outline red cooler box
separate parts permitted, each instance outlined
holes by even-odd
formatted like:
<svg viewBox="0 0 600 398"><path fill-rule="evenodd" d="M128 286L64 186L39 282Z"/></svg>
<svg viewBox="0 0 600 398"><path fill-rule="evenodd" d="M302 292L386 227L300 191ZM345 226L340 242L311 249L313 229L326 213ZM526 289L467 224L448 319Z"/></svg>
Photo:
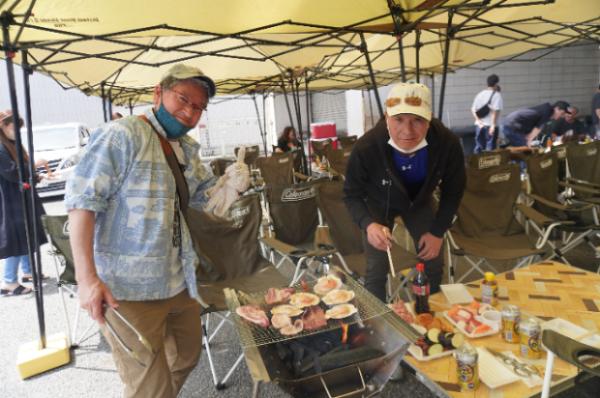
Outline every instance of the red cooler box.
<svg viewBox="0 0 600 398"><path fill-rule="evenodd" d="M335 122L324 122L320 123L310 123L311 135L311 141L319 141L327 139L333 139L332 145L335 150L337 147L337 137L336 126Z"/></svg>

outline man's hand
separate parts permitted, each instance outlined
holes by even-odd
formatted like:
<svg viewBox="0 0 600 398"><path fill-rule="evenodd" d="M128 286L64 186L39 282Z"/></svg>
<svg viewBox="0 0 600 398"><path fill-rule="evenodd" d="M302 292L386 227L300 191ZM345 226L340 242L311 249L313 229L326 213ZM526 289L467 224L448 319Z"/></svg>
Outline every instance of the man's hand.
<svg viewBox="0 0 600 398"><path fill-rule="evenodd" d="M380 250L385 251L391 246L391 232L388 227L377 223L373 222L366 229L367 233L368 241L372 246Z"/></svg>
<svg viewBox="0 0 600 398"><path fill-rule="evenodd" d="M435 236L430 233L425 233L420 239L418 244L420 250L418 254L418 257L426 261L436 258L439 254L442 245L443 239Z"/></svg>
<svg viewBox="0 0 600 398"><path fill-rule="evenodd" d="M491 125L488 130L488 133L490 137L493 137L495 130L495 125Z"/></svg>
<svg viewBox="0 0 600 398"><path fill-rule="evenodd" d="M84 282L78 281L78 293L81 307L88 311L92 319L93 319L103 325L105 321L103 304L105 303L112 308L118 308L118 303L114 298L109 288L96 276L95 276Z"/></svg>

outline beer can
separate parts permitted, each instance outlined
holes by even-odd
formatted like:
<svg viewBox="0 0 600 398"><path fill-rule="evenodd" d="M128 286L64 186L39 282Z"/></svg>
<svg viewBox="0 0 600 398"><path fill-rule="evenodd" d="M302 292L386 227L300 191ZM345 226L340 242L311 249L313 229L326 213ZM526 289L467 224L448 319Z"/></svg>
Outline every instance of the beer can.
<svg viewBox="0 0 600 398"><path fill-rule="evenodd" d="M454 355L457 363L457 372L458 384L463 391L471 391L477 389L479 385L478 358L478 354L475 348L468 344L464 344L456 350Z"/></svg>
<svg viewBox="0 0 600 398"><path fill-rule="evenodd" d="M502 335L505 341L511 343L520 343L519 329L520 315L520 310L518 306L514 305L507 305L502 308L501 314L502 316Z"/></svg>
<svg viewBox="0 0 600 398"><path fill-rule="evenodd" d="M541 346L541 326L539 322L531 317L523 320L519 323L520 345L520 353L522 357L529 359L539 359L542 353Z"/></svg>

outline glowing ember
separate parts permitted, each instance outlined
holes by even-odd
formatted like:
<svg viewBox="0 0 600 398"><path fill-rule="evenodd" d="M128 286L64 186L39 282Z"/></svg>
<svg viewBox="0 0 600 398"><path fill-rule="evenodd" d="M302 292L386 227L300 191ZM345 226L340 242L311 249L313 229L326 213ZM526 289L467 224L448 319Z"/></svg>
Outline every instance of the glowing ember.
<svg viewBox="0 0 600 398"><path fill-rule="evenodd" d="M341 325L342 333L341 342L342 344L346 344L348 339L348 330L349 326L346 324L342 323Z"/></svg>

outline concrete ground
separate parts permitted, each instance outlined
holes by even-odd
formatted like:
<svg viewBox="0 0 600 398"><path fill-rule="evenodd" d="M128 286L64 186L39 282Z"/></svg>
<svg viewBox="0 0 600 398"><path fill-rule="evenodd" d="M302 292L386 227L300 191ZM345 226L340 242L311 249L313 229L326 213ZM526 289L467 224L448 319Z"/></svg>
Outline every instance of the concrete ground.
<svg viewBox="0 0 600 398"><path fill-rule="evenodd" d="M15 367L17 351L21 344L36 340L39 335L34 295L30 294L25 296L0 298L0 310L2 325L0 329L0 340L2 347L0 354L0 397L20 397L24 398L51 397L121 397L122 386L112 360L108 346L86 314L82 313L79 330L82 331L90 326L91 332L78 349L72 351L72 362L60 368L49 371L24 381L20 380ZM218 391L213 387L206 354L202 356L200 362L187 381L180 395L186 398L199 397L214 398L241 397L250 397L252 393L252 382L244 361L228 383L228 388ZM44 284L44 304L47 335L67 332L56 282L53 258L48 253L48 244L41 247L43 272L53 277ZM409 374L402 382L389 382L381 397L403 397L426 398L434 396L415 377ZM224 332L220 333L213 349L219 363L232 363L241 352L238 342L238 338L231 328L225 328ZM591 250L585 249L573 258L575 264L595 271L596 261ZM261 386L259 397L280 398L290 397L273 383ZM48 214L60 214L65 213L61 201L44 203ZM65 297L73 321L76 298ZM226 370L224 366L217 365L222 376ZM562 397L572 396L568 394Z"/></svg>

